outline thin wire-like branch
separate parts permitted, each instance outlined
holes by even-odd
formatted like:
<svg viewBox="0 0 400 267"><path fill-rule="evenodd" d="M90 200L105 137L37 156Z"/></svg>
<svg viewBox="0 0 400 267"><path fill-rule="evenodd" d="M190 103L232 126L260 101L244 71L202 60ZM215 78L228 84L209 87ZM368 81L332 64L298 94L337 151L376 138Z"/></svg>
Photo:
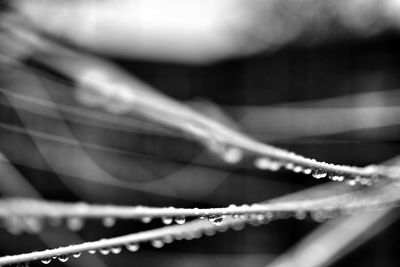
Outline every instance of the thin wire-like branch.
<svg viewBox="0 0 400 267"><path fill-rule="evenodd" d="M339 217L327 224L320 226L305 238L288 251L279 256L267 265L267 267L317 267L326 266L363 243L368 239L387 227L391 223L397 219L399 215L389 214L393 207L387 206L380 210L372 213L363 213L348 217ZM395 167L400 165L398 156L382 163L382 165ZM396 186L392 187L390 182L384 186L384 190L390 190L398 191ZM396 199L400 199L398 195Z"/></svg>
<svg viewBox="0 0 400 267"><path fill-rule="evenodd" d="M158 229L150 230L113 238L98 240L100 241L86 242L86 243L42 251L16 255L14 256L8 256L0 257L0 265L5 265L31 261L41 259L73 254L90 250L107 249L114 247L118 247L131 244L135 244L165 238L166 236L177 237L175 236L185 237L186 233L190 233L194 231L203 232L201 231L213 230L215 226L210 222L203 220L198 220L182 225L176 225L163 227ZM237 220L232 220L224 222L224 226L228 227L234 224Z"/></svg>
<svg viewBox="0 0 400 267"><path fill-rule="evenodd" d="M160 208L156 207L134 206L97 205L84 203L67 203L61 202L43 201L31 199L7 199L0 201L0 217L6 218L12 215L41 217L82 218L111 218L130 219L173 217L201 217L235 215L241 215L264 214L271 212L283 212L314 211L351 210L369 209L383 207L381 206L395 205L400 198L399 190L400 184L394 182L364 190L354 191L342 194L332 194L317 198L289 201L276 201L237 206L233 205L223 208L211 208L207 209L189 208L176 208L172 207Z"/></svg>
<svg viewBox="0 0 400 267"><path fill-rule="evenodd" d="M201 142L230 162L235 163L241 159L243 153L249 153L259 157L264 157L277 162L280 166L292 171L302 171L307 174L323 171L326 177L330 172L334 175L342 175L350 179L359 176L369 178L379 176L391 177L392 173L385 168L376 166L356 167L332 164L311 159L255 140L246 135L219 123L195 111L187 106L159 93L148 85L124 73L120 69L101 59L78 53L45 39L24 23L12 26L15 32L13 37L41 53L33 55L35 59L64 74L77 81L83 94L91 94L90 100L96 100L87 104L102 107L111 112L118 110L118 112L139 114L151 120L181 131L193 137ZM50 53L53 57L45 56Z"/></svg>
<svg viewBox="0 0 400 267"><path fill-rule="evenodd" d="M168 226L161 228L118 237L91 242L54 249L11 256L0 257L0 265L17 263L72 254L92 250L105 249L143 242L158 240L162 242L167 239L171 241L184 238L189 239L202 236L202 233L224 231L229 228L241 227L244 223L251 222L258 222L259 226L265 219L265 217L261 218L261 223L259 217L244 217L235 218L231 216L227 216L218 226L206 220L196 220L180 225ZM196 216L207 215L248 213L249 211L254 212L265 212L264 207L268 207L269 203L260 203L252 209L252 207L231 207L227 210L213 209L204 210L200 209L181 209L168 211L168 208L162 209L157 209L157 213L142 213L139 215L164 216L171 215L188 216L192 215ZM290 197L282 197L280 202L275 203L276 207L284 208L294 204L290 201ZM362 202L365 204L372 199L360 199L354 200L353 205L347 206L353 208L359 208ZM55 205L55 210L62 208L63 212L66 207L71 208L71 206L62 203ZM318 197L311 200L305 201L292 201L305 204L314 202L318 204ZM107 210L107 207L98 207L92 210L101 213L103 209ZM320 203L319 208L326 207L326 199ZM301 197L302 192L294 194L294 199ZM82 211L88 212L85 205L81 206ZM39 203L39 207L44 210L39 201L32 205ZM73 209L79 209L79 204L72 208ZM347 203L343 198L342 206ZM112 214L116 216L121 213L116 212ZM307 189L303 195L309 193ZM298 205L295 210L299 212ZM89 211L92 216L96 214ZM74 216L79 215L73 212ZM396 196L392 196L392 201ZM386 190L385 186L381 187ZM398 191L396 187L394 191ZM139 208L145 210L147 208Z"/></svg>
<svg viewBox="0 0 400 267"><path fill-rule="evenodd" d="M251 223L254 225L259 225L265 222L265 217L242 217L236 218L232 216L227 216L217 225L207 220L196 220L180 225L175 225L114 238L80 244L66 247L11 256L0 257L0 265L17 263L78 253L91 250L104 249L143 242L147 242L156 240L168 242L179 239L190 239L202 236L203 233L210 234L220 231L224 231L229 228L237 229L241 229L245 223ZM306 190L272 200L267 203L260 203L258 207L275 203L278 205L290 205L294 203L318 203L319 199L323 199L326 191L332 191L340 194L336 197L344 201L340 204L344 207L346 203L349 203L347 196L354 194L353 189L347 188L342 193L340 188L336 188L333 184L323 185L324 186ZM376 185L367 189L365 195L372 194L367 197L354 198L352 202L353 207L359 208L362 203L367 204L372 200L371 195L377 195L382 196L382 191L386 191L389 187L393 190L383 196L390 196L384 201L391 201L399 198L398 193L398 185L392 186L395 182L391 181L384 184L375 190ZM194 210L187 213L168 214L170 215L185 214L187 215L200 213L206 210ZM238 209L234 207L230 207L231 211L238 212L245 212L244 208L249 210L249 207L242 207ZM326 202L327 198L320 203L324 208L328 207ZM299 207L295 206L297 212ZM164 213L163 215L169 215Z"/></svg>

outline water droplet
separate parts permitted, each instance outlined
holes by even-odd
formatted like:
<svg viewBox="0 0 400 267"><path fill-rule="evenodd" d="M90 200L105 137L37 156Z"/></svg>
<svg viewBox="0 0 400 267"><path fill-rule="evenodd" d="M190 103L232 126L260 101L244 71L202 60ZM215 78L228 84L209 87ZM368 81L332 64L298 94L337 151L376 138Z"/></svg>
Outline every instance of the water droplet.
<svg viewBox="0 0 400 267"><path fill-rule="evenodd" d="M318 170L314 170L313 174L312 174L314 178L318 179L325 178L327 176L327 172L326 171L321 169L316 169Z"/></svg>
<svg viewBox="0 0 400 267"><path fill-rule="evenodd" d="M361 182L363 178L359 176L356 176L355 179L356 184L357 183L361 183Z"/></svg>
<svg viewBox="0 0 400 267"><path fill-rule="evenodd" d="M42 219L31 216L27 216L20 219L23 220L23 223L26 229L25 230L26 232L31 233L37 233L41 231L43 227L43 223Z"/></svg>
<svg viewBox="0 0 400 267"><path fill-rule="evenodd" d="M152 246L156 248L160 248L164 246L164 244L162 240L161 240L155 239L157 240L152 240L151 243Z"/></svg>
<svg viewBox="0 0 400 267"><path fill-rule="evenodd" d="M88 250L88 253L93 255L94 254L96 253L96 250L95 250L91 249L93 250Z"/></svg>
<svg viewBox="0 0 400 267"><path fill-rule="evenodd" d="M293 163L289 162L285 164L285 168L288 170L293 170L293 169L295 166Z"/></svg>
<svg viewBox="0 0 400 267"><path fill-rule="evenodd" d="M102 221L104 226L107 227L111 227L115 225L115 218L111 217L107 217L102 220L104 221Z"/></svg>
<svg viewBox="0 0 400 267"><path fill-rule="evenodd" d="M244 229L245 228L245 224L241 223L242 224L235 224L231 226L233 230L238 231L240 231Z"/></svg>
<svg viewBox="0 0 400 267"><path fill-rule="evenodd" d="M259 169L264 170L276 171L280 169L281 165L281 164L275 161L273 161L267 158L258 158L254 161L255 166Z"/></svg>
<svg viewBox="0 0 400 267"><path fill-rule="evenodd" d="M173 218L171 217L162 217L162 222L167 225L171 224L173 222Z"/></svg>
<svg viewBox="0 0 400 267"><path fill-rule="evenodd" d="M330 179L334 181L338 181L340 182L344 180L344 175L336 174L332 174L331 176L330 174Z"/></svg>
<svg viewBox="0 0 400 267"><path fill-rule="evenodd" d="M77 231L81 230L84 225L84 221L80 218L69 218L66 222L68 228L72 231Z"/></svg>
<svg viewBox="0 0 400 267"><path fill-rule="evenodd" d="M183 217L176 217L175 220L176 223L182 225L180 224L184 224L186 222L186 218L182 216Z"/></svg>
<svg viewBox="0 0 400 267"><path fill-rule="evenodd" d="M122 250L122 248L118 246L117 247L113 247L110 249L111 253L115 254L119 254Z"/></svg>
<svg viewBox="0 0 400 267"><path fill-rule="evenodd" d="M142 217L141 219L142 223L146 223L146 224L151 222L152 221L152 217Z"/></svg>
<svg viewBox="0 0 400 267"><path fill-rule="evenodd" d="M163 238L163 242L167 244L171 243L175 240L174 239L172 235L168 235Z"/></svg>
<svg viewBox="0 0 400 267"><path fill-rule="evenodd" d="M312 219L316 221L316 222L320 222L321 223L327 220L327 212L320 210L313 212L311 214Z"/></svg>
<svg viewBox="0 0 400 267"><path fill-rule="evenodd" d="M211 222L215 225L220 225L223 221L223 216L219 215L211 215L213 216L208 216L208 220Z"/></svg>
<svg viewBox="0 0 400 267"><path fill-rule="evenodd" d="M222 226L218 228L216 228L217 231L222 233L228 231L230 227L228 226Z"/></svg>
<svg viewBox="0 0 400 267"><path fill-rule="evenodd" d="M51 258L44 258L40 260L42 261L41 262L44 264L49 264L51 262Z"/></svg>
<svg viewBox="0 0 400 267"><path fill-rule="evenodd" d="M223 160L228 163L233 164L238 163L243 157L243 153L241 149L235 147L226 148L222 155Z"/></svg>
<svg viewBox="0 0 400 267"><path fill-rule="evenodd" d="M65 262L68 261L69 258L68 255L60 255L62 256L58 256L58 260L61 262Z"/></svg>
<svg viewBox="0 0 400 267"><path fill-rule="evenodd" d="M360 183L363 185L370 186L373 184L372 180L368 178L363 178Z"/></svg>
<svg viewBox="0 0 400 267"><path fill-rule="evenodd" d="M77 252L71 255L75 258L79 258L81 256L81 252Z"/></svg>
<svg viewBox="0 0 400 267"><path fill-rule="evenodd" d="M299 220L302 220L306 218L307 214L306 212L302 210L298 210L297 212L296 210L294 217Z"/></svg>
<svg viewBox="0 0 400 267"><path fill-rule="evenodd" d="M103 255L108 255L110 252L110 250L106 248L103 248L99 249L99 252Z"/></svg>
<svg viewBox="0 0 400 267"><path fill-rule="evenodd" d="M62 223L62 219L58 217L51 217L47 219L48 223L53 227L57 227L61 225Z"/></svg>
<svg viewBox="0 0 400 267"><path fill-rule="evenodd" d="M256 220L252 220L248 222L249 224L255 227L262 225L262 221Z"/></svg>
<svg viewBox="0 0 400 267"><path fill-rule="evenodd" d="M298 165L294 167L293 170L295 173L299 173L303 171L303 167L299 165Z"/></svg>
<svg viewBox="0 0 400 267"><path fill-rule="evenodd" d="M254 219L259 222L263 222L266 218L264 214L254 214L253 216L253 220Z"/></svg>
<svg viewBox="0 0 400 267"><path fill-rule="evenodd" d="M274 213L272 211L268 211L265 213L265 217L270 220L274 218Z"/></svg>
<svg viewBox="0 0 400 267"><path fill-rule="evenodd" d="M132 244L127 244L126 246L127 250L132 251L130 252L135 252L139 250L140 247L139 244L135 243L130 243Z"/></svg>
<svg viewBox="0 0 400 267"><path fill-rule="evenodd" d="M351 186L355 186L357 182L355 181L357 180L351 179L350 179L346 181L347 184Z"/></svg>
<svg viewBox="0 0 400 267"><path fill-rule="evenodd" d="M310 168L304 168L303 171L304 174L308 175L312 173L312 169Z"/></svg>
<svg viewBox="0 0 400 267"><path fill-rule="evenodd" d="M204 232L205 235L208 236L212 236L216 234L216 231L213 229L205 229Z"/></svg>

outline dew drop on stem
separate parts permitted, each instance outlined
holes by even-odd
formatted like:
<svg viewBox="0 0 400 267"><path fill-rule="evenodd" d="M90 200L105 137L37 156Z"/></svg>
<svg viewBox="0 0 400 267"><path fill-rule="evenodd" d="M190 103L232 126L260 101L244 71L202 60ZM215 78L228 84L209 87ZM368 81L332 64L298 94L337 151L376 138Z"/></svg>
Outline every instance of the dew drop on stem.
<svg viewBox="0 0 400 267"><path fill-rule="evenodd" d="M317 170L314 170L313 174L312 174L314 178L318 179L325 178L327 176L327 172L325 170L319 169L315 169Z"/></svg>
<svg viewBox="0 0 400 267"><path fill-rule="evenodd" d="M102 221L104 226L107 227L111 227L115 225L115 218L111 217L107 217L102 220L104 221Z"/></svg>
<svg viewBox="0 0 400 267"><path fill-rule="evenodd" d="M332 174L331 176L330 174L330 179L333 181L338 181L340 182L344 180L344 176L339 174Z"/></svg>
<svg viewBox="0 0 400 267"><path fill-rule="evenodd" d="M99 249L100 254L104 255L108 255L110 252L110 250L106 248L103 248Z"/></svg>
<svg viewBox="0 0 400 267"><path fill-rule="evenodd" d="M312 169L310 168L304 168L303 171L304 174L308 175L312 173Z"/></svg>
<svg viewBox="0 0 400 267"><path fill-rule="evenodd" d="M306 212L302 210L298 210L297 212L296 210L294 217L299 220L302 220L306 218L307 214Z"/></svg>
<svg viewBox="0 0 400 267"><path fill-rule="evenodd" d="M230 148L226 148L222 155L223 160L227 163L232 164L238 163L243 157L243 153L241 149L234 147L228 147Z"/></svg>
<svg viewBox="0 0 400 267"><path fill-rule="evenodd" d="M171 217L162 217L162 222L167 225L171 224L173 222L173 218Z"/></svg>
<svg viewBox="0 0 400 267"><path fill-rule="evenodd" d="M142 223L146 223L146 224L151 222L152 220L152 218L150 217L142 217L141 219Z"/></svg>
<svg viewBox="0 0 400 267"><path fill-rule="evenodd" d="M126 247L126 249L132 252L134 252L138 251L140 247L139 244L135 243L130 243L132 244L127 244Z"/></svg>
<svg viewBox="0 0 400 267"><path fill-rule="evenodd" d="M255 159L254 164L258 169L263 170L277 171L280 169L281 165L279 162L273 161L267 158L263 157Z"/></svg>
<svg viewBox="0 0 400 267"><path fill-rule="evenodd" d="M303 167L299 165L298 165L294 167L293 170L295 173L301 173L303 171Z"/></svg>
<svg viewBox="0 0 400 267"><path fill-rule="evenodd" d="M220 225L223 221L223 216L219 215L211 215L213 216L208 216L208 220L215 225Z"/></svg>
<svg viewBox="0 0 400 267"><path fill-rule="evenodd" d="M49 264L51 262L51 258L44 258L40 260L42 261L41 262L44 264Z"/></svg>
<svg viewBox="0 0 400 267"><path fill-rule="evenodd" d="M69 230L74 231L78 231L82 229L84 225L84 221L80 218L76 218L77 217L73 218L69 218L66 222L66 224Z"/></svg>
<svg viewBox="0 0 400 267"><path fill-rule="evenodd" d="M350 179L346 181L347 184L351 186L355 186L357 182L355 181L357 180L351 179Z"/></svg>
<svg viewBox="0 0 400 267"><path fill-rule="evenodd" d="M58 260L61 262L65 262L68 261L69 258L68 255L60 255L62 256L58 256Z"/></svg>
<svg viewBox="0 0 400 267"><path fill-rule="evenodd" d="M176 217L175 220L176 223L182 225L180 224L184 224L186 222L186 218L182 216L180 217Z"/></svg>
<svg viewBox="0 0 400 267"><path fill-rule="evenodd" d="M93 255L94 254L96 253L96 250L92 249L93 250L88 250L88 253Z"/></svg>
<svg viewBox="0 0 400 267"><path fill-rule="evenodd" d="M122 250L122 248L118 246L110 248L111 253L115 254L119 254Z"/></svg>
<svg viewBox="0 0 400 267"><path fill-rule="evenodd" d="M77 252L71 255L75 258L79 258L81 256L81 252Z"/></svg>
<svg viewBox="0 0 400 267"><path fill-rule="evenodd" d="M155 239L157 240L152 240L151 243L152 246L156 248L162 248L164 246L164 242L161 240Z"/></svg>

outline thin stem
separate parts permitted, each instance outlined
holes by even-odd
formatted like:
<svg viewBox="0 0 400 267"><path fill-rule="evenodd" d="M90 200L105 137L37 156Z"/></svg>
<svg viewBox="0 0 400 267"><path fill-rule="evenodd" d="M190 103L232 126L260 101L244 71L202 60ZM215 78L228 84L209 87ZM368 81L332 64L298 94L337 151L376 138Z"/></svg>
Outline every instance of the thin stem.
<svg viewBox="0 0 400 267"><path fill-rule="evenodd" d="M238 219L228 215L219 225L215 225L207 220L196 220L180 225L174 225L118 237L64 247L42 251L10 256L0 257L0 265L11 264L18 263L76 253L90 250L105 249L112 247L151 241L154 240L162 240L168 236L173 240L185 238L190 239L196 237L200 237L204 233L213 233L217 231L224 231L229 228L240 229L246 223L258 222L257 225L260 225L259 218L249 217ZM271 200L270 204L266 203L257 204L259 208L267 207L271 204L281 205L282 204L281 208L291 206L294 202L303 204L302 208L305 208L307 203L311 207L313 203L322 205L318 208L327 207L326 199L319 202L321 193L333 187L336 190L332 183L322 187L318 187L314 190L310 189L287 196L281 197L275 200ZM370 187L363 198L360 194L352 200L349 207L354 208L358 208L363 205L371 202L371 195L388 196L379 200L387 203L396 200L400 197L398 194L398 184L394 182L389 182L378 188ZM345 192L336 197L341 200L342 208L349 204L349 195L354 195L354 192ZM206 210L187 210L189 213L165 213L162 215L180 215L184 214L189 215L193 214L197 216ZM247 212L250 207L246 207L247 211L242 208L238 208L230 207L231 211L236 213L241 212ZM309 197L311 196L311 200L295 200L302 199L304 194ZM214 210L209 208L207 215L213 214ZM391 189L388 194L383 194L387 189ZM296 204L295 210L298 211L300 207ZM274 203L274 201L280 201L280 203ZM155 213L154 216L159 216Z"/></svg>
<svg viewBox="0 0 400 267"><path fill-rule="evenodd" d="M67 255L90 250L96 250L104 248L116 247L131 244L135 244L143 242L146 242L157 239L161 239L167 236L181 236L188 232L213 230L216 226L205 220L198 220L182 225L167 226L160 228L127 235L106 239L98 240L100 241L86 242L81 244L35 252L10 256L0 257L0 265L5 265L31 261L46 258L56 257L62 255ZM224 222L224 227L228 227L235 224L239 220L232 220L234 219Z"/></svg>
<svg viewBox="0 0 400 267"><path fill-rule="evenodd" d="M400 197L397 192L397 186L390 184L365 192L351 192L343 194L310 199L290 201L271 202L237 206L233 205L223 208L210 208L206 209L190 208L158 207L130 206L98 205L83 203L69 203L46 201L30 199L8 199L0 201L0 217L6 218L12 215L17 216L28 216L54 218L102 218L137 219L149 217L153 218L172 217L201 217L235 215L244 215L263 214L271 212L322 211L330 211L338 209L343 210L349 209L354 210L376 208L396 203Z"/></svg>
<svg viewBox="0 0 400 267"><path fill-rule="evenodd" d="M290 163L294 165L315 170L323 170L328 173L340 174L350 177L360 176L365 177L377 176L392 177L392 173L383 167L369 166L363 168L322 162L312 159L257 141L246 135L228 127L214 120L167 96L163 95L150 86L125 73L105 60L77 52L55 43L42 36L33 28L26 23L21 23L17 25L12 25L12 29L17 33L12 36L33 49L43 52L33 55L34 59L66 75L78 83L82 93L96 94L96 102L88 105L99 106L110 112L122 106L124 114L138 114L152 121L178 130L191 136L208 147L213 151L223 155L226 147L232 147L240 149L257 157L266 157L284 164ZM232 163L237 162L238 157ZM293 171L293 168L286 168Z"/></svg>

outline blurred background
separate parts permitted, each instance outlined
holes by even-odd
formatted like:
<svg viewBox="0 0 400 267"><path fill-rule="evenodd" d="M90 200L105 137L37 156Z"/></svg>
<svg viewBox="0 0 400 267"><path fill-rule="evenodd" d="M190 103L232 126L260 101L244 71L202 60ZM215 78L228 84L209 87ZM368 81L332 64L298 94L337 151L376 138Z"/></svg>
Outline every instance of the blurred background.
<svg viewBox="0 0 400 267"><path fill-rule="evenodd" d="M400 79L398 73L400 67L398 1L353 0L340 2L310 0L252 1L169 1L155 0L116 1L104 0L66 1L14 1L4 6L1 14L0 56L1 68L0 107L0 151L4 156L0 164L1 196L26 196L57 200L109 204L190 207L215 207L258 202L324 183L300 174L288 172L268 172L255 169L250 158L233 165L228 164L196 142L176 131L137 114L125 114L93 107L94 97L81 94L79 72L69 76L62 71L73 69L89 55L114 65L133 78L146 82L145 89L134 83L136 90L147 90L147 86L177 100L206 115L262 141L313 158L332 163L361 166L382 162L398 154L400 126ZM53 261L50 265L97 266L190 266L264 266L293 246L320 224L309 218L301 221L293 219L277 221L258 227L247 227L241 231L230 231L196 240L175 242L159 249L144 244L137 253L124 252L120 255L94 256L85 255L64 264ZM73 231L64 223L58 224L33 222L21 233L4 223L0 233L0 255L16 254L120 235L163 226L157 219L147 224L135 221L117 221L113 227L104 227L100 221L88 220L80 231ZM396 266L400 260L395 243L399 236L399 223L395 222L351 253L338 259L331 266ZM84 56L76 60L64 51L75 51ZM40 266L41 262L31 262L31 266Z"/></svg>

